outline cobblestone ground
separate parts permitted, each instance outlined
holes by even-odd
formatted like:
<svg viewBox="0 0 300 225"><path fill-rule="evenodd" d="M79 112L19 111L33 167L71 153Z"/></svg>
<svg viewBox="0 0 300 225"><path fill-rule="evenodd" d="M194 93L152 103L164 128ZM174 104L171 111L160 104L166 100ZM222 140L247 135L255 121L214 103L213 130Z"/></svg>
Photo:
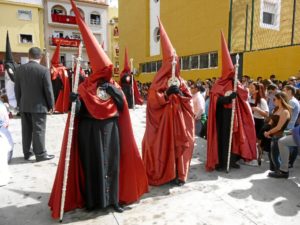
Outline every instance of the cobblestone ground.
<svg viewBox="0 0 300 225"><path fill-rule="evenodd" d="M143 224L148 225L169 225L183 224L187 225L218 224L247 224L286 225L299 224L300 218L300 160L296 161L296 166L292 169L288 180L279 180L267 178L268 161L264 161L262 167L254 167L241 164L241 170L233 170L228 174L217 172L206 173L204 167L206 144L204 140L197 139L189 177L187 184L182 187L174 187L170 185L165 185L161 187L152 187L149 193L145 194L138 203L128 206L126 211L122 214L113 213L110 209L93 212L86 212L82 208L66 214L63 223L83 225L91 224L112 225L116 224L137 225ZM54 160L38 163L33 161L27 162L23 160L21 145L21 127L19 118L11 120L10 129L13 135L15 144L14 157L9 167L12 177L10 183L4 187L0 187L0 225L42 225L57 224L58 222L51 219L49 209L47 205L59 157L61 142L67 115L53 115L48 117L47 126L47 147L49 154L55 154L56 158ZM140 147L145 127L145 105L131 112L133 126L137 142Z"/></svg>

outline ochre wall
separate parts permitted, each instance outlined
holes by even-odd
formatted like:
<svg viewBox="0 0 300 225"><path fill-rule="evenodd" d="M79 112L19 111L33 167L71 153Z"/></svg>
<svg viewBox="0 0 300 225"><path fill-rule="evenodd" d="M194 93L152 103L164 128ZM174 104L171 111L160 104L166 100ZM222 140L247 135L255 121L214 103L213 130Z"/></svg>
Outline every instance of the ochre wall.
<svg viewBox="0 0 300 225"><path fill-rule="evenodd" d="M267 78L272 74L275 74L278 79L282 80L286 80L290 76L298 74L300 70L300 61L299 63L300 55L300 46L293 46L291 47L279 48L261 51L257 51L244 53L244 74L250 75L251 77L256 78L257 76L261 76Z"/></svg>
<svg viewBox="0 0 300 225"><path fill-rule="evenodd" d="M203 0L191 1L173 0L171 1L161 1L161 20L165 28L178 55L183 56L211 52L220 50L220 32L222 29L227 38L228 24L229 1L219 1ZM119 0L119 21L120 43L120 68L122 71L124 58L124 48L128 47L129 57L134 59L134 64L135 68L139 68L139 64L151 61L161 60L161 56L150 57L149 50L149 0ZM181 72L184 77L189 79L191 78L195 79L200 78L215 76L219 74L218 69L209 69L207 70L190 70ZM143 82L152 81L154 74L139 74L137 78ZM219 57L219 62L221 61Z"/></svg>
<svg viewBox="0 0 300 225"><path fill-rule="evenodd" d="M10 42L13 53L27 53L29 49L34 46L39 47L42 49L44 48L44 36L43 13L43 9L36 6L26 5L24 4L10 3L7 1L0 1L0 52L4 52L6 43L6 35L7 29L9 32ZM18 20L18 10L31 10L32 14L32 21L22 20ZM24 44L20 43L19 36L21 34L33 34L33 44Z"/></svg>
<svg viewBox="0 0 300 225"><path fill-rule="evenodd" d="M182 76L186 79L203 79L215 76L220 76L221 61L220 44L220 32L222 29L226 38L228 35L230 0L195 0L191 1L174 0L170 1L161 1L161 19L175 49L179 56L184 56L205 53L213 51L218 51L219 55L219 64L217 69L193 70L181 71ZM299 58L299 46L280 48L272 48L291 44L292 16L293 0L282 0L281 10L280 31L265 29L260 27L260 1L255 0L254 10L253 50L267 48L273 49L249 52L250 48L251 15L252 5L252 0L233 0L232 52L243 52L245 40L245 25L246 5L248 2L248 32L246 50L244 56L243 73L255 77L260 75L267 79L270 74L274 73L281 79L285 79L289 76L295 74L300 70ZM123 67L124 47L128 48L130 58L134 58L134 65L137 69L141 63L160 60L161 56L149 57L149 0L119 0L119 20L120 42L120 67L121 71ZM295 44L300 43L300 0L297 0L297 7L295 31ZM154 73L147 73L136 76L140 81L145 82L153 81Z"/></svg>

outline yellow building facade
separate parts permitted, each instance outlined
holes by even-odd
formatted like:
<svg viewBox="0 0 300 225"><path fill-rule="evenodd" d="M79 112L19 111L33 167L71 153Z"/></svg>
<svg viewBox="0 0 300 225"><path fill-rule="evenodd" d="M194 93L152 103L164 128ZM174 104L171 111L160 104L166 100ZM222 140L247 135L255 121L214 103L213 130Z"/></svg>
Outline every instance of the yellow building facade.
<svg viewBox="0 0 300 225"><path fill-rule="evenodd" d="M6 36L7 30L9 33L11 47L16 61L19 64L22 60L26 60L28 50L32 47L38 47L44 50L44 36L43 13L43 8L42 1L13 1L0 0L0 59L2 60L4 56L6 44Z"/></svg>
<svg viewBox="0 0 300 225"><path fill-rule="evenodd" d="M142 0L136 1L130 0L119 0L120 59L121 69L123 65L124 47L128 48L130 58L134 58L134 65L139 71L137 79L143 82L151 82L160 65L161 54L153 55L151 48L152 28L153 10L160 17L177 53L181 58L181 75L186 79L205 79L211 77L219 77L221 72L220 35L221 29L227 38L232 53L239 53L241 57L241 69L240 74L249 75L253 78L260 76L267 78L272 74L276 74L278 79L286 79L300 70L299 53L300 35L300 0L193 0L189 1L175 0L170 1L162 0ZM159 7L155 8L157 3Z"/></svg>
<svg viewBox="0 0 300 225"><path fill-rule="evenodd" d="M260 76L267 78L274 73L279 79L284 80L290 76L295 75L299 72L300 68L300 2L299 0L270 0L266 1L258 0L233 0L232 7L232 34L231 38L232 42L231 48L234 53L240 52L244 55L243 70L243 74L248 75L254 78Z"/></svg>
<svg viewBox="0 0 300 225"><path fill-rule="evenodd" d="M109 39L108 46L108 54L113 63L114 67L114 75L117 79L119 77L120 69L120 65L119 58L120 54L119 43L119 31L118 8L116 7L109 7L108 10L109 25L108 28L108 41Z"/></svg>

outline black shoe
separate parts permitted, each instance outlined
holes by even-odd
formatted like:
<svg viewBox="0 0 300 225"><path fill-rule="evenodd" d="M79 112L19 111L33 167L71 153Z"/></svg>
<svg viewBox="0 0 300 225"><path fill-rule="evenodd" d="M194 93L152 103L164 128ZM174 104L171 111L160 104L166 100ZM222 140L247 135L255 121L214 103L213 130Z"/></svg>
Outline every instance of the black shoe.
<svg viewBox="0 0 300 225"><path fill-rule="evenodd" d="M119 213L123 213L124 212L124 208L119 205L120 204L116 204L112 206L114 207L112 208L116 211L115 212Z"/></svg>
<svg viewBox="0 0 300 225"><path fill-rule="evenodd" d="M293 168L293 164L289 164L288 168Z"/></svg>
<svg viewBox="0 0 300 225"><path fill-rule="evenodd" d="M42 156L36 156L36 161L39 162L53 159L55 156L53 155L47 155L49 154Z"/></svg>
<svg viewBox="0 0 300 225"><path fill-rule="evenodd" d="M278 170L279 171L271 172L269 173L268 176L274 178L283 178L287 179L289 176L289 172L285 172Z"/></svg>
<svg viewBox="0 0 300 225"><path fill-rule="evenodd" d="M226 170L226 168L219 165L218 164L215 168L216 171L222 172Z"/></svg>
<svg viewBox="0 0 300 225"><path fill-rule="evenodd" d="M240 169L240 165L236 163L231 163L230 166L230 168L239 169Z"/></svg>
<svg viewBox="0 0 300 225"><path fill-rule="evenodd" d="M24 160L29 160L34 154L31 152L28 153L24 155Z"/></svg>
<svg viewBox="0 0 300 225"><path fill-rule="evenodd" d="M177 178L172 182L177 186L182 186L186 183L185 182Z"/></svg>
<svg viewBox="0 0 300 225"><path fill-rule="evenodd" d="M256 160L258 161L258 166L261 166L262 162L261 159Z"/></svg>

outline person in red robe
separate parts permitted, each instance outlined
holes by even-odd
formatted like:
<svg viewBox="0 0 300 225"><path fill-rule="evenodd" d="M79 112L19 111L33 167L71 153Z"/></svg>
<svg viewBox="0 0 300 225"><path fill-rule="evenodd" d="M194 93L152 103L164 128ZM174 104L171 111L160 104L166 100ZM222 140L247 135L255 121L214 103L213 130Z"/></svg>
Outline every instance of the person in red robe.
<svg viewBox="0 0 300 225"><path fill-rule="evenodd" d="M239 166L236 162L239 158L243 158L246 161L250 161L256 159L256 137L254 123L250 106L248 102L248 92L238 81L237 92L233 92L235 71L227 46L223 33L221 36L222 56L222 75L216 82L212 88L210 94L210 101L208 122L207 143L207 155L206 168L209 172L215 169L222 170L226 170L227 165L229 142L232 108L232 100L236 97L236 111L234 117L234 121L232 141L231 158L230 164L231 168L239 168Z"/></svg>
<svg viewBox="0 0 300 225"><path fill-rule="evenodd" d="M143 159L146 169L150 185L161 185L172 181L176 184L180 186L186 182L193 151L194 147L194 118L192 102L192 96L184 81L180 76L179 58L176 56L177 65L175 75L179 82L179 86L173 85L169 87L168 82L172 75L172 63L175 52L173 47L161 22L159 20L160 26L160 33L162 52L163 57L162 66L156 75L149 89L146 114L146 128L142 144L142 151Z"/></svg>
<svg viewBox="0 0 300 225"><path fill-rule="evenodd" d="M76 117L71 148L70 167L69 167L64 210L66 212L78 208L84 207L89 210L107 207L111 205L117 212L122 212L123 210L118 203L127 204L135 202L148 190L148 183L145 169L134 138L127 103L119 85L112 78L113 67L112 63L98 42L89 28L82 19L75 3L71 0L72 7L75 14L77 22L84 41L93 72L84 82L80 84L78 91L79 96L76 100L77 104L81 101L81 107ZM63 180L64 169L69 129L68 130L70 115L66 125L60 158L55 179L49 201L49 205L52 211L52 218L59 218ZM73 92L72 97L76 96Z"/></svg>
<svg viewBox="0 0 300 225"><path fill-rule="evenodd" d="M60 113L64 113L68 112L70 104L69 98L70 94L70 85L68 73L66 68L61 64L60 63L60 43L58 43L56 47L56 49L51 60L51 77L55 102L55 111Z"/></svg>
<svg viewBox="0 0 300 225"><path fill-rule="evenodd" d="M135 79L134 80L133 77L131 73L131 70L128 58L128 54L127 49L126 47L125 49L124 68L120 75L120 85L126 97L128 104L129 108L133 108L133 104L141 105L143 104L143 100L138 89L137 83ZM134 103L133 100L133 93L134 95ZM133 79L133 83L132 80L132 78ZM133 89L132 87L133 84Z"/></svg>

